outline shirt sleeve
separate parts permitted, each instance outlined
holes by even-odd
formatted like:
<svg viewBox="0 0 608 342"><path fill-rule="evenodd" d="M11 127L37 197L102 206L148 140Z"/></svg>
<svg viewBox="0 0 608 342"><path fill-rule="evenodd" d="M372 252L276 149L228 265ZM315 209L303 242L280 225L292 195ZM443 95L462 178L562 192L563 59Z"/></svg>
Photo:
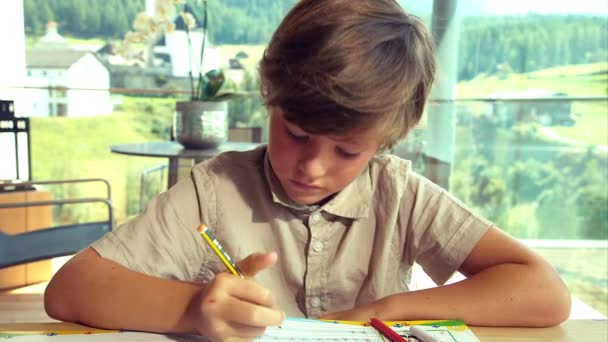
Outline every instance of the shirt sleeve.
<svg viewBox="0 0 608 342"><path fill-rule="evenodd" d="M407 258L421 265L425 272L438 284L444 284L461 265L485 233L492 225L489 221L478 215L468 208L452 195L427 179L411 171L408 177L408 182L404 196L410 199L404 209L408 212L409 218L408 236L406 244Z"/></svg>
<svg viewBox="0 0 608 342"><path fill-rule="evenodd" d="M196 187L200 180L195 180L194 175L179 182L168 191L161 194L151 201L144 212L113 230L91 245L102 257L116 262L132 270L158 277L181 280L192 280L196 278L206 254L197 228L201 221L204 211L201 207L197 194ZM211 189L207 192L213 194L211 182L202 182ZM204 172L197 175L204 176Z"/></svg>

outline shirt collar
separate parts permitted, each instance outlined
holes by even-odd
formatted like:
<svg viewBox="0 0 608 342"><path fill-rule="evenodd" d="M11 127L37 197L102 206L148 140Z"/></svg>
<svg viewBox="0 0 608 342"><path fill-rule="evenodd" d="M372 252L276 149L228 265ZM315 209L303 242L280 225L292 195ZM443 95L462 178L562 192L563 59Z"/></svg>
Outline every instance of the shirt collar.
<svg viewBox="0 0 608 342"><path fill-rule="evenodd" d="M354 219L367 217L369 215L372 186L371 177L367 166L360 175L344 189L338 193L329 201L322 206L316 205L303 205L295 203L288 197L284 191L271 166L268 155L268 151L266 149L264 160L264 173L272 195L273 202L299 211L310 212L321 210L337 216Z"/></svg>

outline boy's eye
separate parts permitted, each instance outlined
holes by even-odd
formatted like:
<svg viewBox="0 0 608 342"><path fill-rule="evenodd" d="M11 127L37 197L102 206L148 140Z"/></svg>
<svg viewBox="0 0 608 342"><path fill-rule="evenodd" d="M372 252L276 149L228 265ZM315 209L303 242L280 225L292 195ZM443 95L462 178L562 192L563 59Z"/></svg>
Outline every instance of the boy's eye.
<svg viewBox="0 0 608 342"><path fill-rule="evenodd" d="M352 159L357 158L360 154L361 153L357 153L349 152L341 148L337 147L336 149L338 154L344 158L348 159Z"/></svg>
<svg viewBox="0 0 608 342"><path fill-rule="evenodd" d="M297 142L304 142L308 140L309 136L307 135L297 135L288 129L286 129L286 132L288 136L292 139Z"/></svg>

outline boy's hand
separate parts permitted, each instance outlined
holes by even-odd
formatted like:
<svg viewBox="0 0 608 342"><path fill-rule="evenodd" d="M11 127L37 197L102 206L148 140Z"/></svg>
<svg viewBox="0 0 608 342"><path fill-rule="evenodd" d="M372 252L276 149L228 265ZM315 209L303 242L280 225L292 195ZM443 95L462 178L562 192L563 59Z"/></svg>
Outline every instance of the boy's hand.
<svg viewBox="0 0 608 342"><path fill-rule="evenodd" d="M251 341L256 337L263 334L267 326L280 325L284 317L284 313L275 309L275 299L269 290L260 286L253 280L236 276L226 273L221 273L216 276L213 281L205 285L193 299L186 315L193 323L194 327L198 333L209 338L213 341ZM248 276L253 276L258 272L273 265L277 259L276 252L266 254L253 254L237 263L242 272Z"/></svg>
<svg viewBox="0 0 608 342"><path fill-rule="evenodd" d="M252 254L238 262L237 261L237 265L242 272L248 277L252 277L262 270L268 268L272 266L276 263L278 257L276 252L272 252L270 253L256 253Z"/></svg>

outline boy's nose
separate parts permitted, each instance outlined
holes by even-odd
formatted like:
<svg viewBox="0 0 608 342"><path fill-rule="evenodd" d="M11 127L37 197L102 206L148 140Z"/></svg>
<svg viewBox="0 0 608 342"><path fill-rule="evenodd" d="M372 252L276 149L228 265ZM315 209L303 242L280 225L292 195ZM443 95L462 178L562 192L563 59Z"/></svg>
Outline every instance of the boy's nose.
<svg viewBox="0 0 608 342"><path fill-rule="evenodd" d="M319 153L313 153L305 156L298 161L298 170L305 179L306 180L312 181L317 178L324 176L327 170L327 166L325 162Z"/></svg>

